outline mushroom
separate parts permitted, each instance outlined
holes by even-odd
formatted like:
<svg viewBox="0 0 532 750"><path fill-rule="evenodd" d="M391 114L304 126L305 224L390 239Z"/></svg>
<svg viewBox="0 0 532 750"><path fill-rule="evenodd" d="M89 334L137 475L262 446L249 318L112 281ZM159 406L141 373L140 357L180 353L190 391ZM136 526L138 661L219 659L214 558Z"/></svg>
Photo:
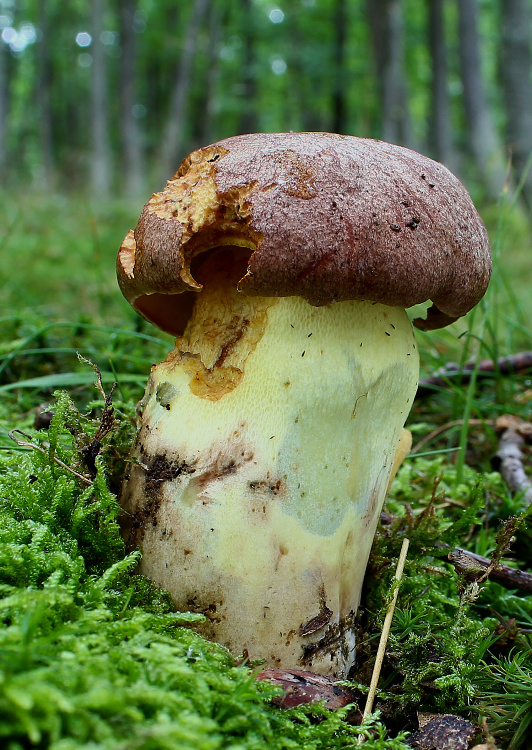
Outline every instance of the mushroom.
<svg viewBox="0 0 532 750"><path fill-rule="evenodd" d="M154 366L138 411L139 425L131 466L120 495L128 544L142 547L141 572L169 591L178 608L204 613L203 633L250 659L264 659L267 667L301 668L335 677L345 676L355 658L354 622L369 552L405 422L417 389L418 357L413 330L404 308L432 300L426 319L414 321L423 330L442 327L468 312L484 295L491 271L487 233L464 187L445 167L405 148L376 141L323 133L284 133L235 136L193 152L162 191L149 198L134 232L129 231L118 254L118 280L124 296L142 316L178 338L166 360Z"/></svg>

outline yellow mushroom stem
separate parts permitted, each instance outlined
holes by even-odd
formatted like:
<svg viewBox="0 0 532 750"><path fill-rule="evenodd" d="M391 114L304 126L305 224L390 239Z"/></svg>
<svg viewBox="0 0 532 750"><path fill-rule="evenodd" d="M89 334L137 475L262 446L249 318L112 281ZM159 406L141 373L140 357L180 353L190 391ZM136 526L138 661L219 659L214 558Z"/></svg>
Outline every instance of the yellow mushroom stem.
<svg viewBox="0 0 532 750"><path fill-rule="evenodd" d="M235 655L247 654L251 660L265 659L267 666L302 667L337 677L344 676L355 659L353 625L377 520L388 488L400 436L417 388L418 358L412 327L404 310L367 302L342 302L318 308L299 298L252 298L237 292L236 281L243 275L238 251L228 247L209 255L195 274L203 284L187 328L165 361L154 366L139 412L140 425L134 452L138 463L132 467L121 494L130 544L143 547L140 571L169 591L179 609L205 613L204 634L226 645Z"/></svg>

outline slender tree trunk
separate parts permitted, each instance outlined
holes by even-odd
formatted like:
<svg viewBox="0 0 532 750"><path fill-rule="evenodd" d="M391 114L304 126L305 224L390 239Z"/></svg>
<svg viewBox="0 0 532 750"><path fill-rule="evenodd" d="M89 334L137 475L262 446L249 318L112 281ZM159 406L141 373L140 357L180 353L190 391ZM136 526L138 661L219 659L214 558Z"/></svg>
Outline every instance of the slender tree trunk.
<svg viewBox="0 0 532 750"><path fill-rule="evenodd" d="M501 78L503 85L506 113L506 136L511 151L513 164L516 172L516 182L523 181L522 195L530 210L532 206L532 69L531 38L532 29L531 10L528 0L503 0Z"/></svg>
<svg viewBox="0 0 532 750"><path fill-rule="evenodd" d="M404 71L404 43L403 10L401 0L366 0L376 65L381 103L381 128L383 140L411 147L414 146L411 122L408 110L407 88Z"/></svg>
<svg viewBox="0 0 532 750"><path fill-rule="evenodd" d="M49 40L50 28L45 0L39 0L37 9L40 34L37 50L38 63L37 78L37 93L36 97L39 115L39 136L43 173L43 181L45 185L53 185L54 179L54 165L51 94L52 86L52 79L50 55L50 45Z"/></svg>
<svg viewBox="0 0 532 750"><path fill-rule="evenodd" d="M431 60L432 77L431 84L431 111L429 121L429 143L433 156L452 170L457 171L456 156L453 148L447 84L447 57L445 37L444 8L445 0L427 0L428 20L428 43Z"/></svg>
<svg viewBox="0 0 532 750"><path fill-rule="evenodd" d="M244 68L242 114L240 119L239 130L240 133L252 133L257 131L258 127L258 120L256 102L257 95L256 74L255 29L255 21L252 0L241 0L241 5L244 41Z"/></svg>
<svg viewBox="0 0 532 750"><path fill-rule="evenodd" d="M105 50L101 38L103 27L104 0L92 0L92 43L91 47L92 57L91 102L91 167L90 172L92 193L95 197L102 198L109 194L110 187L110 151L108 129L108 100L106 70Z"/></svg>
<svg viewBox="0 0 532 750"><path fill-rule="evenodd" d="M323 112L320 112L316 102L320 97L322 86L321 76L313 76L313 71L308 69L306 62L307 51L309 44L309 40L306 34L300 0L285 0L284 6L293 20L291 26L291 45L288 51L287 59L291 77L293 82L292 93L298 113L298 128L304 131L310 132L322 130L331 127L329 123L323 123Z"/></svg>
<svg viewBox="0 0 532 750"><path fill-rule="evenodd" d="M137 7L137 0L120 0L119 6L122 52L120 70L120 108L121 112L120 125L124 164L124 187L126 194L132 196L141 195L143 187L143 176L144 170L142 140L138 119L134 115L134 107L136 103L136 94L135 77L137 54L137 36L134 30L134 20Z"/></svg>
<svg viewBox="0 0 532 750"><path fill-rule="evenodd" d="M181 156L184 125L186 116L186 108L192 73L192 67L197 47L198 35L201 23L211 0L194 0L190 19L184 34L184 40L180 62L175 77L175 83L172 92L168 117L163 133L161 146L159 150L158 167L160 183L164 183L168 177L176 171Z"/></svg>
<svg viewBox="0 0 532 750"><path fill-rule="evenodd" d="M6 143L7 139L7 119L8 99L7 64L7 46L0 38L0 187L6 187L7 151Z"/></svg>
<svg viewBox="0 0 532 750"><path fill-rule="evenodd" d="M334 49L334 78L332 102L332 131L336 133L345 133L347 126L346 79L346 46L347 20L347 9L346 0L336 0L334 11L335 32Z"/></svg>
<svg viewBox="0 0 532 750"><path fill-rule="evenodd" d="M199 128L199 138L202 144L211 143L215 138L216 129L215 124L219 97L218 93L219 89L218 85L220 74L219 56L223 25L223 19L219 4L213 1L209 15L209 32L208 63L203 110Z"/></svg>
<svg viewBox="0 0 532 750"><path fill-rule="evenodd" d="M477 24L477 0L458 0L459 46L461 76L463 87L463 101L467 124L467 133L470 149L475 161L479 174L483 180L488 198L493 200L497 198L504 186L505 172L502 157L502 149L491 118L481 73L479 42Z"/></svg>

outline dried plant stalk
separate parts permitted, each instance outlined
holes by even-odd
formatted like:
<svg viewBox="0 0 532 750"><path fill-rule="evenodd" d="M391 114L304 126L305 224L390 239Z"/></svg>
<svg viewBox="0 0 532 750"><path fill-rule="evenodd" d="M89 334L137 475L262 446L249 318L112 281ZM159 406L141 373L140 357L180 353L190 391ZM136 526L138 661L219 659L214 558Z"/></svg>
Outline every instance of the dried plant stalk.
<svg viewBox="0 0 532 750"><path fill-rule="evenodd" d="M388 639L399 590L399 583L402 578L409 545L409 538L404 538L397 565L395 576L396 584L393 595L386 614L380 639L377 654L363 716L367 717L372 711L374 701ZM361 734L358 741L359 745L364 743L364 738Z"/></svg>

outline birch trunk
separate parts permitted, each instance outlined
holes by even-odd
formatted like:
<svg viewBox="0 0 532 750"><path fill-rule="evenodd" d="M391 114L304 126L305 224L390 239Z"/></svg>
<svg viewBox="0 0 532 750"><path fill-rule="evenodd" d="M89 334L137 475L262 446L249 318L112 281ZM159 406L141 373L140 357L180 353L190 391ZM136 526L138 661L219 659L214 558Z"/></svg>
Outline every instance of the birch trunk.
<svg viewBox="0 0 532 750"><path fill-rule="evenodd" d="M39 113L39 138L42 161L42 177L45 185L49 185L53 182L54 164L51 97L52 80L49 39L50 29L45 0L39 0L37 11L40 37L37 49L38 62L36 99Z"/></svg>
<svg viewBox="0 0 532 750"><path fill-rule="evenodd" d="M414 147L411 123L408 109L407 90L404 71L404 43L403 10L401 0L368 0L367 7L375 59L381 103L381 133L384 140L393 143Z"/></svg>
<svg viewBox="0 0 532 750"><path fill-rule="evenodd" d="M183 133L186 116L187 102L192 75L192 67L197 48L198 35L202 20L209 6L210 0L194 0L189 22L185 31L181 57L175 76L175 81L171 96L169 112L163 134L158 159L159 181L164 184L169 175L177 170L183 150Z"/></svg>
<svg viewBox="0 0 532 750"><path fill-rule="evenodd" d="M478 172L484 183L488 199L495 200L500 194L505 184L505 173L500 142L494 127L489 108L481 73L480 52L477 18L477 0L458 0L459 51L461 75L463 87L463 102L467 124L467 133L469 148L476 164Z"/></svg>
<svg viewBox="0 0 532 750"><path fill-rule="evenodd" d="M431 87L431 111L429 121L429 144L434 158L443 163L454 172L458 171L456 153L453 147L452 132L449 107L449 99L447 85L447 55L445 35L445 25L444 12L445 0L427 0L428 20L428 44L431 61L432 74Z"/></svg>
<svg viewBox="0 0 532 750"><path fill-rule="evenodd" d="M120 106L121 112L120 125L125 174L125 193L132 196L140 195L143 189L143 175L144 171L143 158L142 137L139 126L138 119L133 114L136 101L136 81L135 77L137 54L137 42L134 30L134 20L137 7L137 0L121 0L119 5L122 51L120 74Z"/></svg>
<svg viewBox="0 0 532 750"><path fill-rule="evenodd" d="M5 173L7 165L7 149L6 145L7 133L8 86L7 81L7 45L0 39L0 185L5 188Z"/></svg>
<svg viewBox="0 0 532 750"><path fill-rule="evenodd" d="M95 198L103 198L110 193L110 150L108 132L108 100L105 55L105 51L101 38L103 27L104 0L92 0L92 44L91 48L92 58L91 103L91 152L90 173L92 193Z"/></svg>
<svg viewBox="0 0 532 750"><path fill-rule="evenodd" d="M530 161L532 154L532 83L531 74L532 68L531 37L532 29L530 4L525 0L503 0L501 78L503 85L506 113L506 136L516 174L516 182L522 181L522 195L530 210L532 207L532 165Z"/></svg>

